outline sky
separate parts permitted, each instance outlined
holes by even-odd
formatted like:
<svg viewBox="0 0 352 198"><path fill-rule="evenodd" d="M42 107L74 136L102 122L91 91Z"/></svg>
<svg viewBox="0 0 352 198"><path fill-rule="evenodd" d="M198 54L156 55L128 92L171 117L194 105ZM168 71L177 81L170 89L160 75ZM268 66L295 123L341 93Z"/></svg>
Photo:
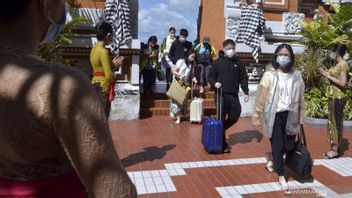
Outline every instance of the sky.
<svg viewBox="0 0 352 198"><path fill-rule="evenodd" d="M199 0L139 0L139 15L138 28L139 38L141 42L147 42L148 38L152 35L156 35L158 39L158 43L159 45L166 36L167 36L169 28L172 26L176 28L176 34L178 35L181 28L187 29L189 33L188 40L193 42L197 36L197 23L199 4Z"/></svg>

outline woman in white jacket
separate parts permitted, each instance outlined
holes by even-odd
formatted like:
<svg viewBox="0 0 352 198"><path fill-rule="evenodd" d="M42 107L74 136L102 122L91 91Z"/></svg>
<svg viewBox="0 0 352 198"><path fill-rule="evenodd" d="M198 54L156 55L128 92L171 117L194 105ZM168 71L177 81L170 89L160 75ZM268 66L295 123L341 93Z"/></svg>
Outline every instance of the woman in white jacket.
<svg viewBox="0 0 352 198"><path fill-rule="evenodd" d="M174 81L179 80L181 80L187 84L192 80L196 83L193 84L196 84L197 82L196 78L194 76L194 67L196 64L196 51L192 50L190 50L183 59L179 59L176 63L174 67L172 68L173 78ZM187 106L187 99L183 104L179 104L179 103L172 99L171 98L170 109L170 117L175 118L176 118L176 120L175 124L180 124L181 120L181 115L185 115L186 114Z"/></svg>
<svg viewBox="0 0 352 198"><path fill-rule="evenodd" d="M274 164L274 169L279 177L279 182L282 188L283 193L287 195L292 194L289 190L285 177L284 161L283 157L285 153L289 153L294 149L295 135L301 131L300 126L303 122L305 109L304 98L304 83L301 74L301 72L293 68L294 62L294 56L292 48L289 44L280 44L277 48L274 54L272 62L273 67L269 69L264 73L257 90L257 94L254 109L252 113L252 122L255 127L261 125L263 126L263 133L270 139Z"/></svg>

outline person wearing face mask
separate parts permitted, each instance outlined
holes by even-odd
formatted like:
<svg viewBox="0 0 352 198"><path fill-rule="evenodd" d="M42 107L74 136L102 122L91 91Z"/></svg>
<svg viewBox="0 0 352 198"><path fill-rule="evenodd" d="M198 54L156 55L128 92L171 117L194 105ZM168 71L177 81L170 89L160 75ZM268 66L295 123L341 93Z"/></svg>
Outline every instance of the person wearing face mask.
<svg viewBox="0 0 352 198"><path fill-rule="evenodd" d="M114 145L100 95L85 74L76 69L46 62L37 56L40 43L53 41L65 23L65 1L57 0L12 0L3 2L0 8L0 68L1 72L0 85L0 197L64 198L84 198L86 191L91 198L104 197L137 197L136 190L122 165Z"/></svg>
<svg viewBox="0 0 352 198"><path fill-rule="evenodd" d="M184 59L179 59L175 65L172 69L173 74L174 78L173 80L175 81L177 80L181 80L189 86L191 79L194 83L198 83L195 77L194 76L194 68L196 64L195 59L196 61L196 51L193 50L189 50ZM170 117L172 118L176 118L176 120L175 124L180 124L181 122L181 116L185 116L187 109L187 99L184 104L180 104L176 101L172 99L171 98L170 107Z"/></svg>
<svg viewBox="0 0 352 198"><path fill-rule="evenodd" d="M200 81L201 85L199 93L203 93L205 92L205 88L208 84L208 76L210 68L214 58L217 56L215 49L211 44L210 42L210 38L207 36L206 35L203 39L202 43L198 44L195 48L195 49L197 52L198 61L197 61L201 69L200 76Z"/></svg>
<svg viewBox="0 0 352 198"><path fill-rule="evenodd" d="M348 64L343 58L347 50L347 46L343 44L335 44L330 54L330 58L333 62L333 66L328 71L323 68L319 68L320 74L330 82L330 85L328 85L325 94L328 98L328 108L329 112L328 119L328 141L330 145L330 150L323 154L324 158L330 159L339 157L340 153L339 148L341 144L343 132L343 122L344 116L343 111L345 104L344 98L346 97L347 74L348 70Z"/></svg>
<svg viewBox="0 0 352 198"><path fill-rule="evenodd" d="M186 29L182 29L181 28L179 37L177 38L176 39L172 44L169 51L169 58L174 66L178 60L181 59L185 58L185 57L188 52L188 51L192 49L192 43L188 41L187 42L188 32ZM171 74L170 77L169 81L171 82L173 78Z"/></svg>
<svg viewBox="0 0 352 198"><path fill-rule="evenodd" d="M239 87L241 84L241 88L245 95L243 100L247 103L249 99L248 92L249 92L248 85L248 78L246 70L244 65L240 59L236 57L235 52L235 43L232 39L228 39L223 42L223 51L219 53L219 58L214 61L209 73L208 78L209 82L211 86L216 88L217 90L222 89L222 102L218 108L221 108L222 115L221 116L221 120L223 120L224 128L224 134L223 138L224 142L223 149L224 153L227 153L231 151L231 148L226 141L226 130L227 130L238 121L241 113L241 107L240 102L238 97ZM216 99L216 93L215 96Z"/></svg>
<svg viewBox="0 0 352 198"><path fill-rule="evenodd" d="M170 27L169 31L169 35L165 38L164 39L160 47L159 55L159 59L158 61L161 68L160 68L164 75L165 75L165 79L170 79L171 72L171 68L173 64L169 57L169 52L172 44L176 39L176 35L175 37L176 31L177 30L173 27ZM166 89L167 91L170 85L170 81L168 80L166 80L167 86L166 84Z"/></svg>
<svg viewBox="0 0 352 198"><path fill-rule="evenodd" d="M124 58L118 56L111 60L109 50L105 48L108 43L112 41L112 36L113 32L110 24L106 22L102 22L96 25L96 36L98 41L95 46L91 49L90 56L90 62L92 66L93 73L92 84L96 84L101 87L102 90L106 116L109 117L111 106L111 102L114 98L114 88L115 82L113 72L113 67L119 67L122 63Z"/></svg>
<svg viewBox="0 0 352 198"><path fill-rule="evenodd" d="M272 61L272 67L270 67L265 71L257 88L257 94L252 115L252 123L255 128L262 126L262 130L265 136L269 137L271 144L271 151L274 171L278 174L280 184L282 191L285 195L289 195L292 193L289 189L285 177L284 158L284 154L290 154L294 148L295 138L296 134L300 133L301 128L300 127L304 120L305 109L304 96L304 92L305 86L302 77L301 72L293 68L294 62L294 56L293 51L290 45L285 43L278 46L274 53ZM273 167L267 167L269 171Z"/></svg>

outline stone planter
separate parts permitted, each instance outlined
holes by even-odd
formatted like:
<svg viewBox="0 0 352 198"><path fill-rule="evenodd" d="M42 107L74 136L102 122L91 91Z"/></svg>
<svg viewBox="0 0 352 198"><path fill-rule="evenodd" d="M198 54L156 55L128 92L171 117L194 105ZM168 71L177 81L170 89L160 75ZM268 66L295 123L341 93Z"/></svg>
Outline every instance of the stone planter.
<svg viewBox="0 0 352 198"><path fill-rule="evenodd" d="M327 126L327 119L313 118L309 117L305 117L305 125L309 126L314 127L326 128ZM344 128L352 129L352 121L350 120L346 120L348 121L344 121Z"/></svg>

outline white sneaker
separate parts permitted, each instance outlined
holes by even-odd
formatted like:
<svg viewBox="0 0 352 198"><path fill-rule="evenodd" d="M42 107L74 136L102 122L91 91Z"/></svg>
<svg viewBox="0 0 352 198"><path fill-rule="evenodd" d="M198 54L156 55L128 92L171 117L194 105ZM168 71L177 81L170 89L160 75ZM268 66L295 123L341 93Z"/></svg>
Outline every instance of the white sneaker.
<svg viewBox="0 0 352 198"><path fill-rule="evenodd" d="M175 124L179 125L177 124L180 124L180 119L177 119L175 123Z"/></svg>
<svg viewBox="0 0 352 198"><path fill-rule="evenodd" d="M273 166L273 162L272 161L268 161L266 165L266 169L271 173L274 172Z"/></svg>
<svg viewBox="0 0 352 198"><path fill-rule="evenodd" d="M201 87L199 93L204 93L204 89L205 88Z"/></svg>

